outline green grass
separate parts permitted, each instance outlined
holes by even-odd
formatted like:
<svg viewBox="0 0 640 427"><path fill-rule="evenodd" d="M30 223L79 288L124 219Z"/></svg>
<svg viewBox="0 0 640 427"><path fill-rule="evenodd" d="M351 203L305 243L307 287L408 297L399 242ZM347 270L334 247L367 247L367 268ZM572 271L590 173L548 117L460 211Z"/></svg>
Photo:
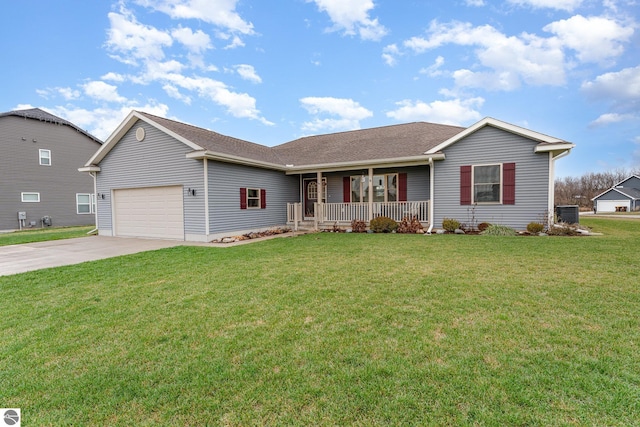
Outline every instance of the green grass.
<svg viewBox="0 0 640 427"><path fill-rule="evenodd" d="M640 220L591 218L582 222L605 234L599 237L503 237L442 235L424 236L384 234L318 234L272 240L228 248L180 247L0 278L0 402L3 407L21 407L25 425L447 425L596 425L640 425L640 291L638 283Z"/></svg>
<svg viewBox="0 0 640 427"><path fill-rule="evenodd" d="M83 226L81 227L68 227L48 228L28 230L19 231L7 233L0 233L0 246L30 243L45 241L65 239L80 237L84 237L95 227L91 226Z"/></svg>

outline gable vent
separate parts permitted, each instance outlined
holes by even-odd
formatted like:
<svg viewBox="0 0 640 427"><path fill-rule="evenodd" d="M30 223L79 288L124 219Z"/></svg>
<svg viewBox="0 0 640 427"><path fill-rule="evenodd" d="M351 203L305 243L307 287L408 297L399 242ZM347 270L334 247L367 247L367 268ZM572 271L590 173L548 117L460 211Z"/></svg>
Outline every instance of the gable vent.
<svg viewBox="0 0 640 427"><path fill-rule="evenodd" d="M135 133L135 134L137 141L143 141L145 137L145 132L144 128L140 127L138 127Z"/></svg>

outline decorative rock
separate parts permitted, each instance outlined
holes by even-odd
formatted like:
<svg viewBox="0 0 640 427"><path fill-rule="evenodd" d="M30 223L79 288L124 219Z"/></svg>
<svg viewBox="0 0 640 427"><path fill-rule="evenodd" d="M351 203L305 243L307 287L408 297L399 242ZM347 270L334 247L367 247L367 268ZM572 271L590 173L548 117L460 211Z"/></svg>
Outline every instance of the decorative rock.
<svg viewBox="0 0 640 427"><path fill-rule="evenodd" d="M226 237L221 240L222 243L231 243L235 242L235 239L231 237Z"/></svg>
<svg viewBox="0 0 640 427"><path fill-rule="evenodd" d="M421 228L417 230L416 233L417 234L423 234L425 233L424 229Z"/></svg>
<svg viewBox="0 0 640 427"><path fill-rule="evenodd" d="M465 232L461 229L457 228L459 229L455 229L454 233L457 234L465 234Z"/></svg>
<svg viewBox="0 0 640 427"><path fill-rule="evenodd" d="M436 229L436 234L445 234L446 232L446 231L442 229L438 229L437 231Z"/></svg>

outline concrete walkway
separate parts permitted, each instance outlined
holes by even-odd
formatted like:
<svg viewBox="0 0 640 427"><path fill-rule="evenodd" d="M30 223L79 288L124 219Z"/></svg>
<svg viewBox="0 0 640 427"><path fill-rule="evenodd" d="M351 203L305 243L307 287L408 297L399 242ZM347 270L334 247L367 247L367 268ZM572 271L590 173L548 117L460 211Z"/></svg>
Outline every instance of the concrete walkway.
<svg viewBox="0 0 640 427"><path fill-rule="evenodd" d="M275 238L289 237L305 233L284 233L276 235L226 244L148 239L96 236L5 246L0 246L0 276L21 273L45 268L76 264L84 262L178 246L232 247Z"/></svg>
<svg viewBox="0 0 640 427"><path fill-rule="evenodd" d="M52 267L74 264L118 256L188 244L182 241L177 241L97 236L90 236L78 238L5 246L0 247L0 276L19 273Z"/></svg>

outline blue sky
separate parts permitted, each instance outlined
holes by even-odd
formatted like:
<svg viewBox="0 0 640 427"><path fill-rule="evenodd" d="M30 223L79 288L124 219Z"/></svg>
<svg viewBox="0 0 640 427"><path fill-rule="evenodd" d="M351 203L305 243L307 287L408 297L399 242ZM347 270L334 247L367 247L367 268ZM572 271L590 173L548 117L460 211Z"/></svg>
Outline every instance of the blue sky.
<svg viewBox="0 0 640 427"><path fill-rule="evenodd" d="M38 107L64 118L105 140L132 109L142 110L264 145L275 145L306 135L421 121L469 126L487 115L577 144L571 155L558 162L557 177L640 166L640 8L637 0L457 0L447 1L393 0L180 0L62 1L36 0L28 2L4 2L0 20L2 93L0 111Z"/></svg>

